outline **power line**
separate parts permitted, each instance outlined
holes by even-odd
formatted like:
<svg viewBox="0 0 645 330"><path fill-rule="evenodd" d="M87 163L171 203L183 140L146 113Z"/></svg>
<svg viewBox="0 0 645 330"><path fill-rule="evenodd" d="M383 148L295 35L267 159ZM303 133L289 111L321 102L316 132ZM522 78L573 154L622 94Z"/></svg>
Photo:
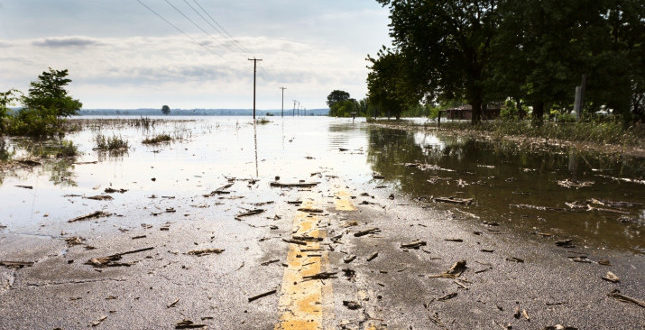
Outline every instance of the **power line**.
<svg viewBox="0 0 645 330"><path fill-rule="evenodd" d="M234 44L244 52L246 53L250 53L250 51L241 45L238 41L234 39L230 33L220 24L201 6L197 0L193 0L194 3L212 20L228 38L232 40Z"/></svg>
<svg viewBox="0 0 645 330"><path fill-rule="evenodd" d="M202 20L225 38L226 38L226 35L222 32L199 12L194 6L190 4L187 0L183 0L185 4L193 10ZM225 44L221 44L225 47L231 51L235 51L234 50L230 48ZM241 51L246 53L244 50Z"/></svg>
<svg viewBox="0 0 645 330"><path fill-rule="evenodd" d="M214 36L204 29L185 14L168 0L163 0L169 5L176 11L191 23L205 34L215 40L218 41Z"/></svg>
<svg viewBox="0 0 645 330"><path fill-rule="evenodd" d="M171 26L176 30L183 34L197 44L203 47L209 51L211 53L223 59L225 58L221 56L222 55L216 53L211 49L204 45L194 38L192 37L174 24L165 18L157 12L148 6L140 0L137 0L137 2L154 14Z"/></svg>

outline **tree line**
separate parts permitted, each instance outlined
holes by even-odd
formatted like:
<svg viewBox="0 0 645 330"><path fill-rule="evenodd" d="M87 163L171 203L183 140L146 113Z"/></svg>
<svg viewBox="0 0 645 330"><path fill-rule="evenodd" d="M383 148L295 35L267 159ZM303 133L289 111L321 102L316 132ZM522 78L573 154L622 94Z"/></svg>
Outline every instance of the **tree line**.
<svg viewBox="0 0 645 330"><path fill-rule="evenodd" d="M462 102L473 106L472 123L479 123L484 106L492 102L505 103L519 118L531 112L532 119L539 123L551 112L570 113L573 108L575 86L584 86L583 114L589 116L603 110L628 122L645 121L645 3L641 0L523 0L479 0L465 1L443 0L376 0L390 10L390 35L393 40L393 48L381 48L374 57L368 56L368 96L365 106L373 108L375 114L397 116L424 103L426 110L445 104Z"/></svg>

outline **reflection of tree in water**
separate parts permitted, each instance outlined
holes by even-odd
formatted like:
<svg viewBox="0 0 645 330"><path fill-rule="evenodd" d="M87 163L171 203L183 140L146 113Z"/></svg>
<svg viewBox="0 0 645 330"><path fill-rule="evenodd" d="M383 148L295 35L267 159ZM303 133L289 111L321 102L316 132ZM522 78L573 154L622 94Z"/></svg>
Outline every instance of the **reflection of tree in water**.
<svg viewBox="0 0 645 330"><path fill-rule="evenodd" d="M69 186L76 187L75 174L73 170L73 159L60 159L52 162L48 162L44 164L44 170L50 174L50 181L56 185Z"/></svg>

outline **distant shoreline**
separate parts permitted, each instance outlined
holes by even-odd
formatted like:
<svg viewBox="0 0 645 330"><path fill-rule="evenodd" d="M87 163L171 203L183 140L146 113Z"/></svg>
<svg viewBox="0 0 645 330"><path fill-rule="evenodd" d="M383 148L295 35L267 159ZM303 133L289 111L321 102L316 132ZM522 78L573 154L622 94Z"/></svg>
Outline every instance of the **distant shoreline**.
<svg viewBox="0 0 645 330"><path fill-rule="evenodd" d="M83 109L78 112L77 116L164 116L159 109ZM192 109L188 110L180 109L173 109L167 116L252 116L252 109ZM310 110L300 110L299 116L313 116L327 116L329 113L329 109L312 109ZM256 110L256 116L280 116L282 112L281 110ZM292 116L294 110L290 109L284 109L284 116ZM298 111L296 110L294 115L298 116Z"/></svg>

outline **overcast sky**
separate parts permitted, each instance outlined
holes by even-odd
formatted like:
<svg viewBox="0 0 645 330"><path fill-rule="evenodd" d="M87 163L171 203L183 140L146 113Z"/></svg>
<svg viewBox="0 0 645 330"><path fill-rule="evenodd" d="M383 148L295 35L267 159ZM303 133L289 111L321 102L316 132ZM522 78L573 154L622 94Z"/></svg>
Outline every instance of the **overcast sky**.
<svg viewBox="0 0 645 330"><path fill-rule="evenodd" d="M26 91L29 83L49 67L69 70L72 81L70 93L82 101L85 108L157 108L166 103L173 108L252 108L252 63L247 58L255 56L264 60L258 64L258 109L280 109L280 86L285 86L285 108L292 108L294 98L309 109L326 107L326 97L332 89L347 90L354 98L363 98L366 92L366 54L375 54L382 44L389 45L388 28L388 11L371 0L139 0L189 35L183 34L135 0L0 0L0 91L15 88ZM217 31L219 23L233 38ZM180 12L171 7L166 1L175 6ZM189 17L199 28L181 14Z"/></svg>

